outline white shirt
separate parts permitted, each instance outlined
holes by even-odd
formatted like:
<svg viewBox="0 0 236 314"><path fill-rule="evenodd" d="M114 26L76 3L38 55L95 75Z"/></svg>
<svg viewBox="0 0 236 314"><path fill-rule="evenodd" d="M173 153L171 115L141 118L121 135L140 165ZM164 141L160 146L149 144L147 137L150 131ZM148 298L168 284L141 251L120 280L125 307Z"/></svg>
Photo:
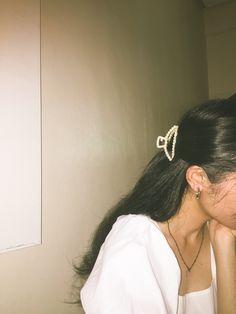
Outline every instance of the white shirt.
<svg viewBox="0 0 236 314"><path fill-rule="evenodd" d="M202 290L188 293L183 296L179 296L178 313L179 314L212 314L216 313L216 302L214 294L213 283L209 288Z"/></svg>
<svg viewBox="0 0 236 314"><path fill-rule="evenodd" d="M176 258L165 237L158 226L156 222L149 217L141 214L129 214L118 217L101 248L94 267L81 291L81 301L86 314L177 314L179 301L178 294L180 283L180 269ZM216 290L215 261L212 257L212 289L215 300ZM208 314L208 312L195 312L191 311L191 314Z"/></svg>

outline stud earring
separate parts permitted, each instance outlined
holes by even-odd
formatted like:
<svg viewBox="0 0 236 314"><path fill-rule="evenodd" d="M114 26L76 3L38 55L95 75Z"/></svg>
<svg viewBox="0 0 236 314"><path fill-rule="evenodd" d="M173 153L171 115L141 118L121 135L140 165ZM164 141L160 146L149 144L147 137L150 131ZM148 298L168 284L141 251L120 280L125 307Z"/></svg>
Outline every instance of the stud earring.
<svg viewBox="0 0 236 314"><path fill-rule="evenodd" d="M202 192L198 191L196 193L195 191L195 196L198 201L200 199L200 195L201 193Z"/></svg>

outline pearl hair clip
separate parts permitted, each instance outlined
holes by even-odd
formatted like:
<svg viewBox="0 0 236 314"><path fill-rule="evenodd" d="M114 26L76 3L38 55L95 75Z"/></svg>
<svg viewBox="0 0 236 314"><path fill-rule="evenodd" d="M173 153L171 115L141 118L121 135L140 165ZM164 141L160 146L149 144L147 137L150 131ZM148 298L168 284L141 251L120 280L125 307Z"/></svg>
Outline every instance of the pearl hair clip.
<svg viewBox="0 0 236 314"><path fill-rule="evenodd" d="M159 137L158 135L156 144L157 148L163 148L167 157L170 161L174 158L175 154L175 148L178 131L178 126L176 125L174 125L167 133L165 136L166 137L160 136ZM169 153L167 149L168 144L172 139L173 138L171 153L171 156Z"/></svg>

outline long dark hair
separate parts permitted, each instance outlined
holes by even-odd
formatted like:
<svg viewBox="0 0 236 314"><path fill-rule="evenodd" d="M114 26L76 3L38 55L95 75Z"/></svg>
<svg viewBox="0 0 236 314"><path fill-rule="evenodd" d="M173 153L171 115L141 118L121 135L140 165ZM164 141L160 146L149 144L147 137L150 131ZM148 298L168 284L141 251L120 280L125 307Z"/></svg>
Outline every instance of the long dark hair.
<svg viewBox="0 0 236 314"><path fill-rule="evenodd" d="M227 172L236 171L236 94L227 99L213 100L197 106L188 111L178 123L178 133L175 151L175 155L172 161L168 160L163 150L159 151L148 164L140 178L131 191L112 208L108 211L96 229L92 236L90 245L88 251L82 256L78 265L74 265L75 272L82 282L78 289L78 293L90 273L96 261L100 248L111 229L114 223L120 215L129 214L144 214L159 222L167 220L176 214L180 206L184 192L187 186L186 175L186 171L190 165L197 165L203 168L206 172L211 182L216 183L220 181ZM75 303L81 304L79 292ZM168 144L170 150L172 143Z"/></svg>

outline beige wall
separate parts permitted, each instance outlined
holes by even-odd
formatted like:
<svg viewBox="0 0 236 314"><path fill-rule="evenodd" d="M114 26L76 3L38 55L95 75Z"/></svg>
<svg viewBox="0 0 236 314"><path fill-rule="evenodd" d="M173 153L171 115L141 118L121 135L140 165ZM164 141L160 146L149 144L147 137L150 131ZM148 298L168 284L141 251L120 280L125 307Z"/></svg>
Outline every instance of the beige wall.
<svg viewBox="0 0 236 314"><path fill-rule="evenodd" d="M209 81L209 98L226 97L236 92L236 63L235 59L236 53L236 2L234 1L205 10L206 37L207 41L208 71Z"/></svg>
<svg viewBox="0 0 236 314"><path fill-rule="evenodd" d="M203 10L198 0L160 0L118 1L42 0L42 47L43 109L43 245L1 255L0 279L0 312L6 314L61 314L80 313L77 308L63 304L63 300L68 294L72 276L71 260L83 251L92 231L104 213L135 181L145 164L156 150L155 145L156 136L167 131L186 107L206 99L208 95L203 15Z"/></svg>

